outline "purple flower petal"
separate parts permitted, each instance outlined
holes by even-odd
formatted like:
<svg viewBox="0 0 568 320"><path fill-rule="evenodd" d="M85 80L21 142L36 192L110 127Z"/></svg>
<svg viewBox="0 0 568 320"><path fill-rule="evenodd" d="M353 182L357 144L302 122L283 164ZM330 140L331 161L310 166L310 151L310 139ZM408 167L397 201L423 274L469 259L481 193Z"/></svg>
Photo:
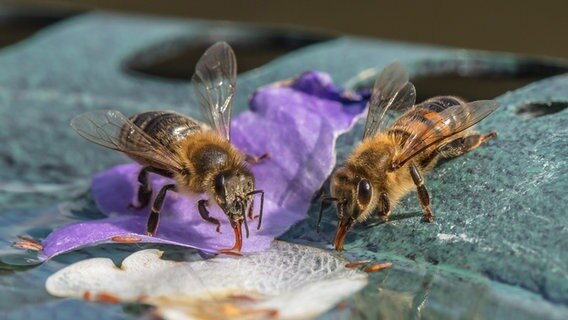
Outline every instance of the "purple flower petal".
<svg viewBox="0 0 568 320"><path fill-rule="evenodd" d="M319 189L335 165L335 141L338 135L350 129L364 109L367 97L343 90L335 86L328 75L317 72L306 72L292 82L263 87L257 91L250 102L251 108L234 119L232 127L232 142L246 154L259 155L268 152L271 158L252 166L258 188L265 191L264 214L262 228L256 231L257 220L249 221L250 237L244 240L243 251L249 252L267 249L274 238L284 233L290 226L306 217L312 195ZM169 193L163 207L158 231L155 237L145 236L145 229L149 208L138 210L128 208L129 203L134 202L137 185L136 177L141 166L132 163L114 167L95 176L92 186L93 197L99 208L109 218L69 225L55 231L44 240L41 258L46 259L79 247L114 241L112 237L125 237L143 242L175 244L210 251L232 247L234 240L234 235L229 223L218 207L210 202L211 215L222 221L220 234L215 231L215 226L202 220L197 211L197 200L206 199L206 195L186 195ZM151 175L154 191L171 180L155 175ZM256 213L259 204L256 200Z"/></svg>

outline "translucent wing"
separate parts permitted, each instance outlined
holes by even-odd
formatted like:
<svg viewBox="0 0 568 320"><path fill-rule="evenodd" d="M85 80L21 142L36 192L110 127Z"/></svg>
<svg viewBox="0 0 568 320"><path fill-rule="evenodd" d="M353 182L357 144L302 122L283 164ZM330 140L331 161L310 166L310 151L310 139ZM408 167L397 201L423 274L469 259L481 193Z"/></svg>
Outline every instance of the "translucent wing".
<svg viewBox="0 0 568 320"><path fill-rule="evenodd" d="M230 125L232 104L236 86L237 68L235 55L231 47L225 42L218 42L209 48L200 59L196 66L195 73L192 78L192 84L196 94L203 116L211 127L221 136L230 141Z"/></svg>
<svg viewBox="0 0 568 320"><path fill-rule="evenodd" d="M118 111L114 110L98 110L79 115L71 121L71 125L78 134L87 140L110 149L119 151L131 156L143 159L162 168L174 171L181 170L181 165L176 155L171 152L167 148L151 137L133 123L126 117Z"/></svg>
<svg viewBox="0 0 568 320"><path fill-rule="evenodd" d="M499 106L498 102L491 100L484 100L459 104L449 107L436 115L440 116L433 124L426 126L420 121L409 121L409 126L405 131L414 133L405 141L399 154L393 164L393 168L399 168L415 156L428 148L441 142L471 127L483 119L496 110Z"/></svg>
<svg viewBox="0 0 568 320"><path fill-rule="evenodd" d="M409 82L409 77L403 65L399 62L395 62L385 68L378 76L374 85L372 95L368 104L368 113L363 138L370 137L381 131L382 123L388 110L397 110L401 111L413 106L415 102L416 96L414 85Z"/></svg>

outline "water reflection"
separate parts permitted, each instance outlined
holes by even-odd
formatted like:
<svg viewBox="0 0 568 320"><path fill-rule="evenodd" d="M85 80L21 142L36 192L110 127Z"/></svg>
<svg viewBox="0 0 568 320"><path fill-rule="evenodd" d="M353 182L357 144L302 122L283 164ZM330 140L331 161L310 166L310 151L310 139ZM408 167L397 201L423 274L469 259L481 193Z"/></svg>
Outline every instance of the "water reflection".
<svg viewBox="0 0 568 320"><path fill-rule="evenodd" d="M565 319L568 315L568 307L560 305L555 305L546 301L537 295L515 287L499 284L481 277L434 266L422 266L414 262L394 261L393 268L372 275L368 286L354 297L350 301L351 316L357 319L509 319Z"/></svg>

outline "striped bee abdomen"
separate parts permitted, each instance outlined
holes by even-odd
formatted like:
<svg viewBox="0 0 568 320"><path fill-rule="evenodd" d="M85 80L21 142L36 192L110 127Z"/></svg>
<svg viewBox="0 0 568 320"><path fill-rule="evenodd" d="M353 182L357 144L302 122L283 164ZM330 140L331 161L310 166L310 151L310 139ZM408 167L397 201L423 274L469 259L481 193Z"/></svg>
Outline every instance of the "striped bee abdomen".
<svg viewBox="0 0 568 320"><path fill-rule="evenodd" d="M195 120L189 117L170 111L150 111L133 115L128 119L150 136L173 152L175 148L175 142L179 141L194 133L201 131L203 126ZM125 145L131 143L129 130L123 129L119 137L121 144Z"/></svg>

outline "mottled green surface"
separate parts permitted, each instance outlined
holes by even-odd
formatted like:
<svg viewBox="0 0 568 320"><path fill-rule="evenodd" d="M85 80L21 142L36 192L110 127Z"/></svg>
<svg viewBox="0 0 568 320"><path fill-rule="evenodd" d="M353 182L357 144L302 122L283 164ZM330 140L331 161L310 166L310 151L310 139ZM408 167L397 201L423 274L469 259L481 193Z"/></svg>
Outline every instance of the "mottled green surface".
<svg viewBox="0 0 568 320"><path fill-rule="evenodd" d="M417 318L568 318L568 214L564 195L568 186L568 110L534 118L517 116L517 108L528 103L568 103L568 76L557 76L502 95L498 99L504 106L479 126L481 131L495 129L500 133L498 139L468 155L441 165L427 177L427 184L432 194L436 220L430 224L420 222L420 210L414 194L407 196L393 213L393 220L387 224L359 226L347 238L347 254L359 259L390 260L395 263L393 269L371 276L371 285L350 300L351 308L335 311L335 316L346 317L356 315ZM188 39L212 32L211 24L99 14L92 14L72 19L48 29L27 41L0 51L0 179L0 313L22 319L54 317L91 319L135 317L141 310L134 306L105 306L50 297L42 287L47 276L71 262L93 256L111 256L118 259L141 246L107 246L82 250L56 258L37 267L13 266L24 263L23 253L8 247L17 235L26 234L41 238L58 226L80 219L95 218L88 193L89 179L93 173L125 160L120 155L102 150L78 138L68 126L69 119L86 110L100 108L117 108L126 114L147 109L173 109L195 116L198 111L191 108L187 83L167 81L125 73L122 67L129 58L162 41L182 37ZM252 91L259 86L296 75L310 68L330 73L336 82L350 85L369 84L368 78L361 77L349 82L357 73L372 67L380 68L394 60L403 60L414 77L447 71L468 75L497 73L516 75L524 66L514 56L494 55L356 38L339 38L296 51L239 77L236 111L243 110ZM324 247L332 237L335 220L331 210L326 213L321 236L314 232L314 218L317 208L314 204L309 218L296 226L282 238ZM362 129L361 125L340 139L338 146L341 160L359 139ZM238 34L246 31L229 26L225 32ZM152 51L142 57L152 61Z"/></svg>

